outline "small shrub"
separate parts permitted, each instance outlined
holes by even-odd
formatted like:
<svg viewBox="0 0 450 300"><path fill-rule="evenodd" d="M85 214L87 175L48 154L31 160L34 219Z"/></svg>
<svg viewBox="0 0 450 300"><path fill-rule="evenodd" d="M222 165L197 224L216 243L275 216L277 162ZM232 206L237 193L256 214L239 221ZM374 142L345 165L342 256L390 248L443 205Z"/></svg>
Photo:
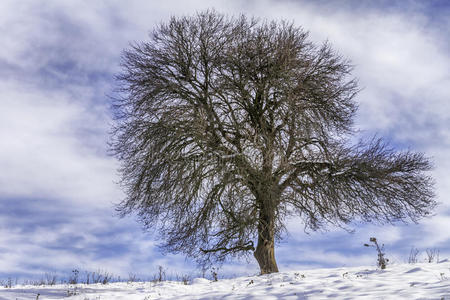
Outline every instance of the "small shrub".
<svg viewBox="0 0 450 300"><path fill-rule="evenodd" d="M181 275L181 276L177 274L175 276L175 280L184 284L184 285L188 285L191 281L191 276L187 275Z"/></svg>
<svg viewBox="0 0 450 300"><path fill-rule="evenodd" d="M162 266L158 266L158 273L154 275L153 276L152 282L161 282L166 280L166 272Z"/></svg>
<svg viewBox="0 0 450 300"><path fill-rule="evenodd" d="M412 247L410 251L410 254L408 259L408 263L410 264L414 264L418 262L418 261L417 257L420 251L416 248Z"/></svg>
<svg viewBox="0 0 450 300"><path fill-rule="evenodd" d="M100 283L104 284L108 284L112 279L112 274L107 273L105 272L103 276L102 282Z"/></svg>
<svg viewBox="0 0 450 300"><path fill-rule="evenodd" d="M47 273L45 273L45 285L49 285L51 286L56 284L57 280L57 276L53 274Z"/></svg>
<svg viewBox="0 0 450 300"><path fill-rule="evenodd" d="M137 278L136 274L132 273L129 273L127 282L131 283L134 282L138 281Z"/></svg>
<svg viewBox="0 0 450 300"><path fill-rule="evenodd" d="M435 249L426 249L427 259L428 263L430 263L436 260L436 262L439 262L439 250Z"/></svg>
<svg viewBox="0 0 450 300"><path fill-rule="evenodd" d="M161 282L165 280L166 274L164 268L162 266L158 266L158 272L159 270L158 277L158 282Z"/></svg>
<svg viewBox="0 0 450 300"><path fill-rule="evenodd" d="M9 276L7 280L2 280L0 281L0 285L6 288L10 288L14 285L13 284L11 277L10 278Z"/></svg>
<svg viewBox="0 0 450 300"><path fill-rule="evenodd" d="M384 250L384 244L380 247L375 237L372 237L368 240L373 243L373 245L365 244L364 245L364 246L369 247L375 247L377 251L377 257L378 255L377 264L381 269L385 269L389 259L388 259L384 257L385 253L383 252Z"/></svg>
<svg viewBox="0 0 450 300"><path fill-rule="evenodd" d="M91 282L91 272L86 271L85 273L86 275L85 284L90 284Z"/></svg>
<svg viewBox="0 0 450 300"><path fill-rule="evenodd" d="M92 272L91 275L91 282L94 284L100 283L101 281L102 276L101 276L100 272Z"/></svg>
<svg viewBox="0 0 450 300"><path fill-rule="evenodd" d="M214 267L212 267L211 272L211 274L213 281L217 282L218 280L218 269Z"/></svg>
<svg viewBox="0 0 450 300"><path fill-rule="evenodd" d="M77 284L78 282L79 271L77 269L73 269L75 270L72 270L72 274L69 278L69 284Z"/></svg>
<svg viewBox="0 0 450 300"><path fill-rule="evenodd" d="M86 282L87 284L91 283L95 284L102 283L100 284L105 284L110 283L113 277L112 274L109 273L105 271L97 270L99 271L87 273L87 278Z"/></svg>
<svg viewBox="0 0 450 300"><path fill-rule="evenodd" d="M188 285L191 280L190 276L188 275L183 275L182 277L182 281L184 285Z"/></svg>

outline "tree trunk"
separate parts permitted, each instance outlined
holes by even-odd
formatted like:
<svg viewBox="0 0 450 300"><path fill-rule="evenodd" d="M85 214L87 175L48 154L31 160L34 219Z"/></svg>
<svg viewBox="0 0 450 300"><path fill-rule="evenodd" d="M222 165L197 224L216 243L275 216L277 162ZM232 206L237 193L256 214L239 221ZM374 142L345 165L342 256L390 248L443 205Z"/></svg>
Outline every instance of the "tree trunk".
<svg viewBox="0 0 450 300"><path fill-rule="evenodd" d="M261 274L266 274L271 273L278 272L277 264L275 259L274 246L274 217L273 212L260 212L260 216L258 228L258 241L256 249L254 255L259 265Z"/></svg>

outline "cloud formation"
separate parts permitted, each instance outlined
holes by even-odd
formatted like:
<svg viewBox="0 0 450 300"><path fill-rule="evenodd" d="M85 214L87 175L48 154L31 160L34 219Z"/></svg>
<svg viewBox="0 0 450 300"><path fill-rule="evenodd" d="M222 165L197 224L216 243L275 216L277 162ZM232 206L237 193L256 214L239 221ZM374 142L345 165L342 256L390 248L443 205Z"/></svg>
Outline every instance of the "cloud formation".
<svg viewBox="0 0 450 300"><path fill-rule="evenodd" d="M371 264L373 256L360 246L372 235L379 236L400 263L411 247L440 247L442 255L450 256L450 234L444 228L450 221L449 176L450 119L449 88L450 84L448 48L448 7L436 0L427 6L420 1L382 2L377 6L355 5L361 1L346 1L335 4L325 1L185 1L183 6L176 1L151 2L134 0L101 2L83 1L20 1L1 1L0 6L0 43L0 97L2 105L0 112L0 205L0 277L16 274L37 275L47 271L67 272L75 267L90 270L101 268L125 277L129 272L152 273L157 265L168 265L181 272L194 266L179 256L160 256L153 233L142 233L132 218L120 219L114 215L114 205L124 196L117 185L117 162L107 154L108 131L111 124L108 95L114 94L114 76L120 69L120 52L133 41L145 40L150 28L172 15L189 14L208 8L231 14L243 13L269 19L288 19L310 31L311 38L318 43L328 39L336 50L355 64L354 73L363 89L358 97L360 108L355 126L362 129L362 135L380 134L389 138L398 149L418 149L433 157L436 167L433 174L437 181L437 196L442 205L436 210L436 216L417 225L388 226L358 225L354 235L332 228L328 233L304 233L297 219L289 224L290 234L278 250L280 266L329 266ZM225 265L224 271L232 275L237 270L235 265ZM257 270L252 261L250 266L241 266L240 272Z"/></svg>

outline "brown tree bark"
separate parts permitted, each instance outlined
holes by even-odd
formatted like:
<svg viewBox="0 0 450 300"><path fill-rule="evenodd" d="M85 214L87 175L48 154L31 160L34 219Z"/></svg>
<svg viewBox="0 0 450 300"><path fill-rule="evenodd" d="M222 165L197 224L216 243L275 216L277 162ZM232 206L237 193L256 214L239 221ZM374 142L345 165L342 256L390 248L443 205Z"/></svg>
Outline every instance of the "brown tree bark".
<svg viewBox="0 0 450 300"><path fill-rule="evenodd" d="M258 230L258 241L256 249L254 252L254 256L259 264L261 275L271 273L278 272L278 269L275 257L274 246L275 229L274 218L274 211L261 211L259 219Z"/></svg>

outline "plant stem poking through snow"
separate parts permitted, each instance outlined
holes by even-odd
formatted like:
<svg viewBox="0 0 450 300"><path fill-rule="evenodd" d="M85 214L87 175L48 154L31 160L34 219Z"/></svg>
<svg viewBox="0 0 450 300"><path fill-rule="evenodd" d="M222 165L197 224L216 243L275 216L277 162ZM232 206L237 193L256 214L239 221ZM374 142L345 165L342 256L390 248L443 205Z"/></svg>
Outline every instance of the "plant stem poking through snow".
<svg viewBox="0 0 450 300"><path fill-rule="evenodd" d="M439 250L435 249L426 249L427 258L427 262L430 263L434 261L436 259L437 264L439 261Z"/></svg>
<svg viewBox="0 0 450 300"><path fill-rule="evenodd" d="M410 264L414 264L418 262L417 255L418 257L419 251L417 248L412 247L410 253L408 260L409 265Z"/></svg>
<svg viewBox="0 0 450 300"><path fill-rule="evenodd" d="M364 244L364 246L369 247L375 247L377 251L378 255L378 259L377 262L378 266L382 269L385 269L389 259L388 259L384 257L385 253L383 252L384 250L384 244L382 244L381 248L378 244L377 240L375 237L371 237L370 240L374 245Z"/></svg>

